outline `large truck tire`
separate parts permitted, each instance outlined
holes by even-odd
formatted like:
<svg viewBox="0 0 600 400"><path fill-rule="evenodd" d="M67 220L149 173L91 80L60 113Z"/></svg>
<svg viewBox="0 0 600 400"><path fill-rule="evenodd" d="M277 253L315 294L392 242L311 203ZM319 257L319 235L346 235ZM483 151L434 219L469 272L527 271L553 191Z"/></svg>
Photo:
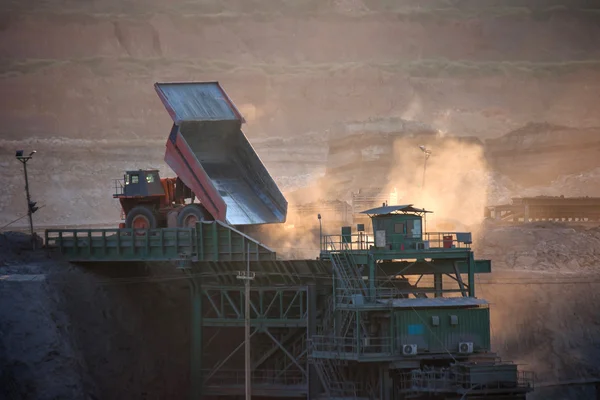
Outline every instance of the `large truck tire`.
<svg viewBox="0 0 600 400"><path fill-rule="evenodd" d="M135 207L131 209L127 215L126 219L125 224L127 228L142 229L156 229L158 224L156 216L153 212L151 208L147 206L140 205Z"/></svg>
<svg viewBox="0 0 600 400"><path fill-rule="evenodd" d="M202 206L198 204L189 204L184 207L180 212L177 218L177 225L180 227L194 227L196 223L202 221L209 220L209 214L206 209Z"/></svg>

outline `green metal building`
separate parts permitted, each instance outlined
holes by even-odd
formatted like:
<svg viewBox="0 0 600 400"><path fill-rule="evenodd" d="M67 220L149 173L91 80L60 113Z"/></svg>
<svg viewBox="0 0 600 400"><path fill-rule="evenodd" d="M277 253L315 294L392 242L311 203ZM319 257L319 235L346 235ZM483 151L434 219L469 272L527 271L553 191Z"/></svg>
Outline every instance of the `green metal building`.
<svg viewBox="0 0 600 400"><path fill-rule="evenodd" d="M426 233L423 229L428 211L408 205L384 206L364 211L372 220L372 231L366 234L363 226L358 226L355 234L347 227L342 229L341 235L322 237L321 259L330 259L333 271L332 308L323 323L323 332L311 338L309 355L320 377L325 397L332 398L397 399L426 397L439 399L487 397L502 398L523 398L532 387L531 374L518 371L515 364L501 363L490 347L490 316L487 301L475 297L475 273L491 272L490 261L476 260L471 249L471 233Z"/></svg>

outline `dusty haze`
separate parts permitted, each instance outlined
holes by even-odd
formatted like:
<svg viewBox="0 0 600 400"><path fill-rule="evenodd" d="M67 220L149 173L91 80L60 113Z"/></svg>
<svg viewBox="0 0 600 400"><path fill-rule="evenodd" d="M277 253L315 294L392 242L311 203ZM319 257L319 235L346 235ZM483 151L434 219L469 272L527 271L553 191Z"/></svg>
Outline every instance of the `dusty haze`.
<svg viewBox="0 0 600 400"><path fill-rule="evenodd" d="M43 207L33 216L36 225L116 225L119 221L118 202L112 198L112 181L128 169L159 167L163 176L173 175L163 161L164 147L172 122L152 88L156 81L219 81L249 122L242 129L292 205L327 198L347 201L349 193L368 183L385 191L397 188L403 202L432 209L428 229L469 229L479 232L474 241L477 258L492 259L493 279L502 274L514 279L508 283L478 286L477 295L491 300L493 349L505 358L528 364L541 381L587 378L599 375L600 337L597 319L600 234L597 228L532 224L516 228L481 223L483 205L508 202L512 196L531 195L600 196L600 8L590 0L260 0L144 1L4 0L0 14L0 146L0 227L24 214L26 208L21 164L13 158L16 148L39 151L29 165L32 196ZM156 284L106 286L96 271L26 260L0 249L1 274L37 273L50 275L48 283L0 291L4 295L0 330L10 321L13 334L0 336L0 354L10 353L10 360L0 356L0 367L21 365L23 388L35 387L25 372L48 378L37 382L39 392L58 396L50 382L71 382L99 398L138 398L145 391L161 398L182 398L188 385L189 295L184 285ZM303 230L289 223L261 233L283 257L316 257L318 248L318 222L314 215ZM533 399L589 399L589 389L539 390ZM409 124L445 133L443 140L404 143ZM421 185L424 158L417 145L431 147L423 192ZM574 277L587 282L564 285L543 283L550 276L558 281ZM113 276L140 273L117 266ZM378 149L362 157L369 142L377 142ZM325 232L336 233L340 228L323 221ZM336 148L352 132L357 141ZM53 345L60 354L48 361L46 357ZM53 334L41 339L39 325ZM338 170L328 167L340 160L345 163ZM151 267L143 273L164 275ZM142 360L145 368L131 368Z"/></svg>
<svg viewBox="0 0 600 400"><path fill-rule="evenodd" d="M482 146L456 141L451 139L433 144L423 143L431 153L425 167L425 154L418 148L404 140L400 139L395 142L393 154L395 164L389 174L385 192L398 191L399 203L404 204L409 203L435 212L427 216L428 230L460 229L477 226L483 219L482 211L487 202L489 179L489 173ZM423 176L425 172L425 178L423 187Z"/></svg>

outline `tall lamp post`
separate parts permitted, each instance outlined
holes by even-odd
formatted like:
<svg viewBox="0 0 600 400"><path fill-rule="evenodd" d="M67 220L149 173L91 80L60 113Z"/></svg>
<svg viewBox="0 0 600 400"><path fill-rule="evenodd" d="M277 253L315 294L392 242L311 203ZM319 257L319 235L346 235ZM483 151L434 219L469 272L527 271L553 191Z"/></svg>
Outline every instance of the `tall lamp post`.
<svg viewBox="0 0 600 400"><path fill-rule="evenodd" d="M320 251L324 250L323 249L323 245L322 230L321 214L319 212L318 217L318 218L320 226Z"/></svg>
<svg viewBox="0 0 600 400"><path fill-rule="evenodd" d="M424 145L420 145L419 147L423 152L425 156L424 163L424 167L422 181L422 191L424 190L425 180L425 175L426 171L427 161L431 154L431 150L427 149Z"/></svg>
<svg viewBox="0 0 600 400"><path fill-rule="evenodd" d="M36 243L34 235L32 214L39 209L36 206L36 202L32 202L30 196L28 181L27 167L27 163L33 156L36 152L35 150L31 152L28 156L24 156L24 150L16 150L16 158L22 163L24 168L25 184L26 195L28 207L28 214L30 227L30 231L33 249L35 250L36 246Z"/></svg>

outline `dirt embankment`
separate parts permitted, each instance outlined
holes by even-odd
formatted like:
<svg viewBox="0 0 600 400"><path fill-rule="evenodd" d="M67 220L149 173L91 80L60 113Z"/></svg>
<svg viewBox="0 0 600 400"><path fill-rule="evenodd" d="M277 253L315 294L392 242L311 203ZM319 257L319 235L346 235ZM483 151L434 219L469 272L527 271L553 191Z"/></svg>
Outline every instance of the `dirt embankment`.
<svg viewBox="0 0 600 400"><path fill-rule="evenodd" d="M449 197L452 193L442 188L444 181L451 180L462 181L461 186L478 186L480 192L487 192L487 205L510 202L511 197L546 195L585 196L600 196L600 188L593 183L599 174L598 159L600 152L600 128L590 128L582 129L542 123L531 123L495 139L482 140L478 138L422 132L418 133L405 132L405 120L387 119L387 125L379 123L376 131L367 129L370 122L347 124L342 134L329 136L326 173L323 180L326 194L339 198L346 198L342 194L362 188L375 187L387 190L388 183L395 183L398 190L406 193L408 202L417 201L422 179L424 157L418 146L425 145L432 153L427 165L427 187L436 192L441 190ZM443 180L437 179L436 164L441 162L443 170L450 171ZM479 179L473 178L472 171L479 171Z"/></svg>
<svg viewBox="0 0 600 400"><path fill-rule="evenodd" d="M491 222L483 229L475 243L475 250L479 257L493 260L493 270L503 270L542 271L556 273L578 273L587 274L597 272L600 265L600 227L590 228L565 225L561 223L545 222L530 223L518 226L496 226Z"/></svg>
<svg viewBox="0 0 600 400"><path fill-rule="evenodd" d="M491 303L491 316L492 348L504 359L520 364L520 369L535 372L536 383L543 384L596 379L600 373L600 324L598 320L597 309L600 304L600 297L597 292L600 287L600 275L584 275L578 274L576 279L571 279L571 283L560 283L565 281L565 275L549 273L492 273L492 279L509 282L489 285L479 285L478 296L485 298ZM593 385L567 387L538 387L530 398L534 399L562 400L589 399L594 398L595 390Z"/></svg>
<svg viewBox="0 0 600 400"><path fill-rule="evenodd" d="M12 400L25 398L46 399L130 399L185 398L189 387L189 312L189 292L184 280L161 281L166 275L182 277L172 268L129 266L120 265L110 267L97 265L92 268L76 267L47 257L45 252L32 253L24 248L16 251L14 246L0 240L2 256L0 266L0 375L0 397Z"/></svg>
<svg viewBox="0 0 600 400"><path fill-rule="evenodd" d="M262 141L258 153L283 189L303 185L323 173L327 150L325 141L336 126L354 121L397 119L423 121L435 129L462 136L495 137L535 120L578 127L599 126L600 71L595 60L600 57L594 38L600 34L593 12L567 12L557 10L541 15L518 1L514 8L498 2L482 7L474 2L420 1L286 1L248 2L236 1L170 2L127 2L107 1L97 4L46 1L8 2L6 12L0 16L0 29L4 39L0 45L0 91L5 94L0 101L0 153L6 156L1 174L7 188L0 200L0 223L7 223L23 213L21 167L12 157L15 149L37 149L36 159L31 162L31 185L36 201L48 205L34 215L40 224L113 223L120 211L111 196L112 180L128 168L159 167L167 174L171 173L162 162L163 145L172 123L151 86L155 81L219 80L249 122L244 128L251 142Z"/></svg>
<svg viewBox="0 0 600 400"><path fill-rule="evenodd" d="M496 136L534 120L578 126L600 125L597 103L599 50L595 44L600 31L594 12L568 13L554 11L549 18L537 19L526 6L521 12L505 5L451 7L444 1L421 3L358 1L357 11L349 14L334 2L302 2L302 7L285 2L206 2L196 5L176 0L163 7L105 2L98 4L37 4L33 14L15 2L2 16L0 26L4 40L0 44L0 90L5 93L0 110L0 134L6 138L48 137L134 139L162 138L161 124L169 121L152 89L154 81L183 80L220 80L251 123L248 129L252 136L294 136L317 130L321 131L334 123L378 117L401 117L432 123L436 128L464 135Z"/></svg>
<svg viewBox="0 0 600 400"><path fill-rule="evenodd" d="M600 228L573 227L555 223L531 223L520 226L504 227L488 224L480 231L475 243L476 258L492 260L492 275L477 277L477 296L487 299L491 304L491 325L493 349L504 358L522 364L521 369L535 371L537 383L554 383L596 378L600 372L600 325L597 314L600 298L598 291L600 284ZM586 386L537 388L532 399L574 399L593 398L594 386Z"/></svg>
<svg viewBox="0 0 600 400"><path fill-rule="evenodd" d="M486 158L491 168L495 171L506 176L517 184L524 186L537 186L547 184L561 176L581 173L597 168L600 152L600 128L579 129L547 124L529 124L499 138L487 140L485 144Z"/></svg>

